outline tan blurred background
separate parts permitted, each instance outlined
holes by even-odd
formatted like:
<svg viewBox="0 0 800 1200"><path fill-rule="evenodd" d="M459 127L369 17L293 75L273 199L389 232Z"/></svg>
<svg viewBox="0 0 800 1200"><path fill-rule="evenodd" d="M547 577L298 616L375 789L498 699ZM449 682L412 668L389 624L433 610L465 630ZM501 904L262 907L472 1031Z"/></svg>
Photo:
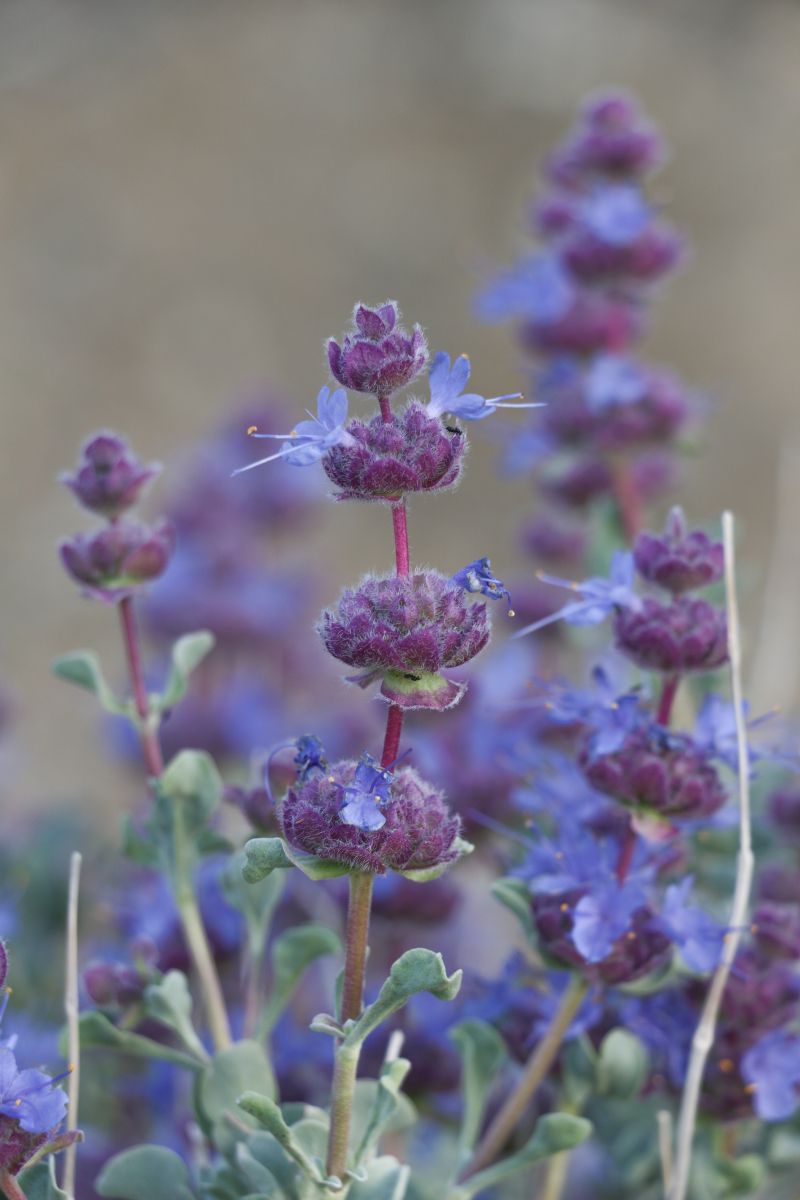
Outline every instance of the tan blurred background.
<svg viewBox="0 0 800 1200"><path fill-rule="evenodd" d="M96 716L90 700L49 678L48 660L66 648L97 643L111 666L119 658L113 613L79 599L55 560L56 539L87 524L54 475L73 463L80 440L98 424L126 430L143 456L171 462L186 439L203 434L254 384L274 384L304 408L325 380L322 338L342 331L354 301L397 297L408 319L423 321L435 348L471 352L476 387L493 394L514 389L518 362L509 334L476 324L469 303L484 264L509 259L522 240L522 212L541 156L568 125L584 92L608 83L635 89L669 138L674 159L657 181L656 196L691 237L695 255L661 301L649 349L714 398L705 456L688 466L684 503L699 520L732 505L739 516L751 659L759 702L791 701L795 691L797 554L793 512L800 485L789 459L784 491L785 567L777 584L764 587L776 522L779 449L798 441L796 377L800 339L800 4L781 0L217 0L0 0L0 501L2 505L0 674L16 700L17 724L2 793L27 807L87 801L113 810L113 768L93 743ZM492 441L477 439L461 491L412 506L415 557L452 569L487 551L502 575L513 568L513 531L529 490L494 481ZM308 552L332 561L339 580L388 561L383 512L330 505Z"/></svg>

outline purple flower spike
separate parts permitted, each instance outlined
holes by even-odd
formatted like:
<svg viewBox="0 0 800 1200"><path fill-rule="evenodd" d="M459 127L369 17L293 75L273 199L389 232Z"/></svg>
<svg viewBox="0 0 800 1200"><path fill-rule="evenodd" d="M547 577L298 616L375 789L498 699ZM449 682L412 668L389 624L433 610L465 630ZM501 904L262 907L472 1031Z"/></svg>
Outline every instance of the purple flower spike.
<svg viewBox="0 0 800 1200"><path fill-rule="evenodd" d="M642 116L636 103L631 97L620 93L609 93L589 102L577 127L550 161L550 176L556 182L569 188L581 186L599 175L619 179L635 178L657 166L663 157L663 145L657 132Z"/></svg>
<svg viewBox="0 0 800 1200"><path fill-rule="evenodd" d="M448 811L443 795L408 767L394 773L381 771L365 754L359 762L344 761L333 764L325 775L317 775L289 789L280 806L280 821L285 839L298 851L343 864L353 870L382 875L386 871L422 871L444 866L458 857L461 851L457 843L460 821ZM356 815L349 807L355 803L361 815L368 815L364 799L367 772L373 775L371 782L381 801L373 806L382 820L378 827L373 820L358 825L352 818Z"/></svg>
<svg viewBox="0 0 800 1200"><path fill-rule="evenodd" d="M636 569L642 577L675 595L707 586L721 579L724 571L724 552L722 543L713 541L701 530L688 531L684 515L680 508L675 508L670 512L663 535L641 533L637 539L633 550Z"/></svg>
<svg viewBox="0 0 800 1200"><path fill-rule="evenodd" d="M332 393L329 388L323 387L317 395L317 418L309 414L310 419L298 423L289 434L259 433L254 425L248 429L248 435L255 438L284 440L284 444L279 451L262 459L235 470L232 475L238 475L259 466L282 458L292 466L308 466L320 461L327 452L336 446L347 446L353 444L353 439L345 428L348 406L346 393L339 388Z"/></svg>
<svg viewBox="0 0 800 1200"><path fill-rule="evenodd" d="M367 577L357 588L344 590L337 607L323 612L318 628L327 650L336 658L364 673L350 680L366 687L383 675L383 695L403 707L447 708L458 700L465 686L447 680L438 673L443 669L462 666L487 644L491 629L485 604L468 604L462 587L437 572L427 571L404 577Z"/></svg>
<svg viewBox="0 0 800 1200"><path fill-rule="evenodd" d="M419 403L411 402L401 414L392 414L388 422L378 413L368 422L353 419L346 427L349 441L336 443L324 456L322 464L328 478L341 489L337 498L364 500L395 500L405 493L441 490L454 486L458 481L467 443L460 429L445 425L439 417L431 417Z"/></svg>
<svg viewBox="0 0 800 1200"><path fill-rule="evenodd" d="M63 564L70 575L82 586L85 595L110 603L116 603L158 577L165 571L175 546L175 533L170 522L163 520L152 526L121 520L92 534L78 534L62 543L59 550Z"/></svg>
<svg viewBox="0 0 800 1200"><path fill-rule="evenodd" d="M798 1097L797 1089L800 1084L800 1039L795 1035L779 1029L768 1033L746 1052L741 1063L741 1072L754 1096L754 1106L759 1119L766 1121L780 1121L790 1118L796 1110Z"/></svg>
<svg viewBox="0 0 800 1200"><path fill-rule="evenodd" d="M451 366L449 356L443 351L435 355L429 371L430 400L425 410L431 417L439 417L447 413L465 420L480 420L490 415L499 408L537 408L543 405L538 402L522 402L521 392L487 399L477 394L464 392L470 376L470 364L467 355L460 355Z"/></svg>
<svg viewBox="0 0 800 1200"><path fill-rule="evenodd" d="M574 582L543 574L538 576L546 583L571 590L581 597L564 606L555 613L518 631L514 637L524 636L558 620L563 620L572 625L598 625L612 613L629 611L635 614L641 610L643 602L632 589L634 578L633 558L628 552L618 551L613 555L609 578L596 577L582 582Z"/></svg>
<svg viewBox="0 0 800 1200"><path fill-rule="evenodd" d="M75 474L61 473L59 480L71 489L80 503L86 508L108 518L116 517L137 502L145 485L162 470L160 463L142 464L132 452L123 438L109 431L102 431L86 441Z"/></svg>
<svg viewBox="0 0 800 1200"><path fill-rule="evenodd" d="M694 670L714 670L728 661L726 614L702 600L680 596L671 604L665 605L650 597L645 598L639 610L622 608L617 614L614 628L616 645L625 655L644 668L671 673Z"/></svg>
<svg viewBox="0 0 800 1200"><path fill-rule="evenodd" d="M343 337L341 344L330 338L327 346L328 360L332 375L342 385L354 391L371 393L380 397L387 397L410 383L423 368L428 358L427 344L421 326L414 325L411 334L397 324L400 315L395 301L390 301L374 310L360 304L354 309L354 330Z"/></svg>

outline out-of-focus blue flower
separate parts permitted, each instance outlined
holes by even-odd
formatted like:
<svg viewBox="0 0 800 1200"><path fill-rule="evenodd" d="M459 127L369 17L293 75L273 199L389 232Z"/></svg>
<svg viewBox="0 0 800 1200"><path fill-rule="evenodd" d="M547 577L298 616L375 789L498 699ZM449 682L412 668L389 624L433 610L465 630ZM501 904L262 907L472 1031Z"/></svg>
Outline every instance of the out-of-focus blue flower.
<svg viewBox="0 0 800 1200"><path fill-rule="evenodd" d="M539 746L536 750L535 776L529 785L517 787L512 793L511 800L522 811L547 814L557 821L562 820L564 812L569 812L572 819L583 826L587 826L609 807L608 797L598 792L589 785L584 774L574 761L566 756L555 752L546 753Z"/></svg>
<svg viewBox="0 0 800 1200"><path fill-rule="evenodd" d="M571 276L555 254L540 253L521 259L518 263L504 271L479 292L476 302L477 313L480 318L492 322L501 322L514 317L522 317L545 323L555 322L565 315L575 299L576 288Z"/></svg>
<svg viewBox="0 0 800 1200"><path fill-rule="evenodd" d="M468 564L452 576L453 581L470 593L482 594L492 599L507 599L510 607L511 598L508 589L502 581L492 575L491 564L488 557L483 557ZM509 609L512 616L513 611Z"/></svg>
<svg viewBox="0 0 800 1200"><path fill-rule="evenodd" d="M697 906L688 903L694 880L692 876L688 876L683 880L667 888L660 912L660 920L663 930L678 947L687 966L698 973L712 972L718 962L725 930L712 916Z"/></svg>
<svg viewBox="0 0 800 1200"><path fill-rule="evenodd" d="M67 1097L62 1090L54 1086L62 1076L56 1079L39 1070L33 1069L18 1070L16 1059L12 1049L0 1047L0 1114L17 1120L22 1130L34 1134L50 1132L59 1126L66 1115Z"/></svg>
<svg viewBox="0 0 800 1200"><path fill-rule="evenodd" d="M295 742L297 752L293 761L298 769L298 777L303 782L315 771L324 772L328 766L324 748L319 738L311 734L299 736Z"/></svg>
<svg viewBox="0 0 800 1200"><path fill-rule="evenodd" d="M514 637L524 636L558 620L579 626L599 624L613 612L625 609L640 612L642 607L642 600L633 590L635 571L633 557L629 552L617 551L613 555L609 578L597 577L581 582L570 581L545 574L538 576L546 583L565 588L577 593L581 598L570 602L554 613L518 631Z"/></svg>
<svg viewBox="0 0 800 1200"><path fill-rule="evenodd" d="M590 892L581 898L575 908L572 938L576 947L589 963L597 963L606 959L614 947L614 943L629 930L634 913L644 905L645 897L641 882L635 878L628 878L622 886L616 879L608 879L595 882Z"/></svg>
<svg viewBox="0 0 800 1200"><path fill-rule="evenodd" d="M754 1088L754 1105L757 1115L764 1121L779 1121L791 1117L797 1106L797 1088L800 1083L800 1039L795 1035L779 1030L768 1032L746 1052L741 1061L741 1071L743 1078Z"/></svg>
<svg viewBox="0 0 800 1200"><path fill-rule="evenodd" d="M636 240L645 230L654 215L638 187L625 184L600 187L584 201L581 207L581 216L583 224L595 237L612 246L626 246Z"/></svg>
<svg viewBox="0 0 800 1200"><path fill-rule="evenodd" d="M432 417L439 417L447 413L466 420L480 420L492 414L497 408L530 408L541 407L540 403L522 402L521 393L508 394L493 398L485 398L477 393L464 393L470 374L470 362L466 355L460 355L451 366L449 354L440 351L434 357L429 370L429 384L431 398L425 410Z"/></svg>
<svg viewBox="0 0 800 1200"><path fill-rule="evenodd" d="M620 694L618 672L610 674L606 666L599 664L592 670L592 688L574 688L567 681L559 679L540 681L542 696L533 701L534 707L541 706L547 719L558 725L587 724L591 730L587 748L590 756L613 753L621 747L629 733L641 726L649 717L639 691L630 691Z"/></svg>
<svg viewBox="0 0 800 1200"><path fill-rule="evenodd" d="M535 428L529 428L516 431L508 439L504 448L501 463L502 470L510 476L526 473L536 467L559 448L552 435Z"/></svg>
<svg viewBox="0 0 800 1200"><path fill-rule="evenodd" d="M671 988L651 995L636 997L622 997L619 1004L620 1024L641 1038L652 1054L655 1068L664 1071L671 1083L679 1088L684 1082L691 1040L697 1024L697 1012L681 989Z"/></svg>
<svg viewBox="0 0 800 1200"><path fill-rule="evenodd" d="M586 372L584 383L584 395L587 406L592 413L601 413L610 408L633 404L642 400L647 393L648 383L646 374L636 362L623 356L611 354L601 354L594 359Z"/></svg>
<svg viewBox="0 0 800 1200"><path fill-rule="evenodd" d="M309 413L309 420L299 422L289 434L258 433L253 426L248 431L249 437L284 440L284 444L279 451L265 458L237 469L233 474L237 475L282 457L293 466L307 466L319 461L329 449L336 445L351 445L355 441L345 428L347 418L348 404L346 392L342 389L331 390L326 385L320 389L317 399L317 418Z"/></svg>
<svg viewBox="0 0 800 1200"><path fill-rule="evenodd" d="M383 827L387 821L380 809L389 801L390 788L393 781L393 774L389 769L381 767L371 754L365 752L359 760L352 783L344 788L344 801L339 814L344 823L369 832L373 832Z"/></svg>
<svg viewBox="0 0 800 1200"><path fill-rule="evenodd" d="M708 755L722 761L733 770L738 770L738 748L735 713L735 708L732 702L716 694L708 694L704 699L696 719L693 734L694 743L705 750ZM744 701L743 708L748 736L748 757L750 762L770 760L795 770L800 766L797 755L779 746L759 746L756 739L765 726L776 719L778 712L770 712L749 721L750 704Z"/></svg>

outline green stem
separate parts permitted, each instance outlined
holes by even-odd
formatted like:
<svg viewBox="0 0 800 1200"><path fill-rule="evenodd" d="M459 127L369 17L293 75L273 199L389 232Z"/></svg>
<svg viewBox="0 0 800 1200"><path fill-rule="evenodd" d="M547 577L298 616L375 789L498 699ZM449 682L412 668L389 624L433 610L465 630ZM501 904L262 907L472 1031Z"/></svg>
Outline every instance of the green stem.
<svg viewBox="0 0 800 1200"><path fill-rule="evenodd" d="M197 902L192 877L192 863L184 827L181 802L173 802L173 840L174 846L173 887L175 899L191 959L197 973L204 999L209 1026L216 1050L224 1050L231 1046L231 1036L224 996Z"/></svg>
<svg viewBox="0 0 800 1200"><path fill-rule="evenodd" d="M462 1182L495 1161L520 1121L536 1091L555 1060L564 1038L588 990L588 985L580 976L574 975L544 1035L537 1045L516 1086L487 1129L461 1177Z"/></svg>
<svg viewBox="0 0 800 1200"><path fill-rule="evenodd" d="M0 1187L7 1200L27 1200L24 1192L14 1176L13 1176L5 1169L0 1172Z"/></svg>
<svg viewBox="0 0 800 1200"><path fill-rule="evenodd" d="M540 1200L561 1200L561 1198L566 1181L569 1162L569 1151L563 1151L552 1156L548 1162L544 1179L544 1184Z"/></svg>
<svg viewBox="0 0 800 1200"><path fill-rule="evenodd" d="M347 1169L350 1128L360 1050L360 1045L349 1047L343 1044L337 1047L332 1094L331 1120L326 1169L329 1176L336 1176L343 1182Z"/></svg>
<svg viewBox="0 0 800 1200"><path fill-rule="evenodd" d="M352 873L349 878L350 886L345 957L340 1018L341 1022L357 1019L362 1009L373 880L372 876L364 873ZM327 1164L328 1173L343 1179L347 1166L347 1158L355 1083L360 1048L347 1048L340 1044L337 1050L332 1088L331 1119Z"/></svg>

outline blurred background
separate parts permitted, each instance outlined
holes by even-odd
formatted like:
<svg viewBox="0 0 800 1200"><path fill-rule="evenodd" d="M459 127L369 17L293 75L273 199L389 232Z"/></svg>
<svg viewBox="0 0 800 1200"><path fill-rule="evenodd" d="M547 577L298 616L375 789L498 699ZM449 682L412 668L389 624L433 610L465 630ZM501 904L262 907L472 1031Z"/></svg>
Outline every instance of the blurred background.
<svg viewBox="0 0 800 1200"><path fill-rule="evenodd" d="M83 600L57 564L56 542L88 523L55 475L74 463L80 442L98 425L123 430L144 459L161 459L169 469L152 494L153 513L184 448L263 392L278 393L299 413L327 379L322 340L346 327L354 301L397 298L408 321L425 325L433 348L470 352L475 388L492 396L519 387L519 356L509 330L481 326L472 315L472 295L488 269L510 260L524 239L524 212L541 158L570 123L583 94L602 85L623 85L637 94L672 146L673 158L656 180L654 197L690 238L694 254L660 301L647 349L711 398L703 455L687 465L683 502L693 519L708 521L728 505L738 513L750 669L757 705L793 704L796 688L798 550L792 522L800 492L796 382L800 265L800 148L800 5L786 0L664 0L402 0L5 0L0 8L0 412L1 562L0 680L11 694L16 728L5 758L5 792L26 810L80 803L112 818L121 806L117 767L96 747L96 706L49 675L54 654L94 644L117 679L119 655L114 611ZM529 484L496 481L494 439L480 428L460 491L411 505L414 557L450 571L487 552L500 577L514 572L518 513L531 502ZM364 570L390 567L388 516L374 507L320 504L318 516L291 539L292 554L327 571L329 594ZM241 462L254 457L242 427Z"/></svg>

